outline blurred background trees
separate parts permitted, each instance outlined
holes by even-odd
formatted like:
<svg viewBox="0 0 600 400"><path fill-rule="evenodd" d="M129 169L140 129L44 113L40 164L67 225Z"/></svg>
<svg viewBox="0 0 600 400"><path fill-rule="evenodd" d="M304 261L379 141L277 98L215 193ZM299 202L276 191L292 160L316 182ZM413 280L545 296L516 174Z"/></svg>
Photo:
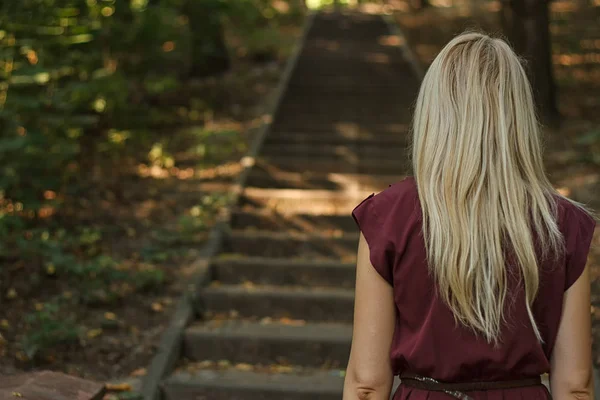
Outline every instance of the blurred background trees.
<svg viewBox="0 0 600 400"><path fill-rule="evenodd" d="M553 74L551 41L550 34L549 0L501 0L501 24L505 35L509 40L514 49L528 61L527 67L534 90L541 117L548 121L556 120L558 116L558 110L556 102L556 92Z"/></svg>
<svg viewBox="0 0 600 400"><path fill-rule="evenodd" d="M227 198L219 193L204 193L188 183L197 171L202 177L216 174L208 169L235 159L245 150L242 124L252 113L240 114L240 99L258 105L286 59L304 20L305 9L303 0L0 0L0 310L0 346L4 335L12 346L6 354L13 361L35 360L43 350L83 337L77 329L98 316L88 315L86 307L91 304L106 306L164 284L174 265L181 265L182 243L197 240ZM147 294L140 299L128 301L144 309L143 300L152 298ZM188 164L174 170L176 154ZM222 128L212 122L219 116L228 124ZM6 352L0 347L0 366L11 366L2 359ZM159 174L161 179L148 179L150 172ZM184 178L167 179L172 173Z"/></svg>
<svg viewBox="0 0 600 400"><path fill-rule="evenodd" d="M86 182L99 164L115 165L104 161L124 162L127 157L149 151L156 139L154 129L168 122L160 110L152 110L168 95L177 91L185 80L223 73L230 67L230 51L225 42L223 24L229 24L230 28L243 42L247 58L277 59L277 47L268 42L276 37L277 25L302 16L300 4L281 3L285 13L274 7L272 1L178 0L22 0L2 2L0 23L0 202L9 202L35 220L42 205L49 202L56 206L58 197L48 193L66 193ZM15 221L0 217L0 231L6 232Z"/></svg>

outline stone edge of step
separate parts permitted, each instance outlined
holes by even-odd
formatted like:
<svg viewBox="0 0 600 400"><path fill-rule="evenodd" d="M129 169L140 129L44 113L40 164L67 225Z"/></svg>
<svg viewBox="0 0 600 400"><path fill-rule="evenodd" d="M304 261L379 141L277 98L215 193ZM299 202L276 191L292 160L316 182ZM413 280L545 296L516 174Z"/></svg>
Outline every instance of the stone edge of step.
<svg viewBox="0 0 600 400"><path fill-rule="evenodd" d="M219 294L225 294L229 296L244 296L249 295L264 296L264 295L282 298L330 298L335 297L343 300L354 299L354 290L347 288L323 287L310 287L298 285L267 285L263 284L257 285L253 285L249 287L243 284L220 284L215 286L207 286L202 291L204 295Z"/></svg>
<svg viewBox="0 0 600 400"><path fill-rule="evenodd" d="M141 393L144 400L160 400L162 394L160 385L164 378L175 368L175 364L180 355L183 331L194 316L193 294L187 290L181 297L176 309L165 331L161 336L159 345L147 369L147 373L142 382ZM297 63L302 49L317 13L310 12L306 19L301 37L297 39L293 52L288 59L281 78L274 92L267 99L264 104L268 115L272 116L276 113ZM195 287L201 287L207 284L210 277L210 267L208 259L214 255L221 246L228 221L220 221L212 228L210 237L202 250L201 255L193 267L194 272L193 282ZM270 128L273 118L266 118L256 129L255 135L247 154L242 160L244 167L231 191L231 200L229 207L237 204L241 195L241 190L245 185L256 158Z"/></svg>
<svg viewBox="0 0 600 400"><path fill-rule="evenodd" d="M343 382L343 375L336 370L326 370L304 369L302 373L263 373L259 372L230 370L224 371L204 370L193 373L185 372L176 372L162 383L163 388L170 386L186 386L192 389L220 389L246 391L264 391L285 393L286 392L301 392L319 394L342 394Z"/></svg>
<svg viewBox="0 0 600 400"><path fill-rule="evenodd" d="M350 343L352 335L352 324L335 322L309 322L299 325L281 323L276 321L266 324L264 324L259 321L227 320L220 326L215 327L199 322L186 327L185 334L190 340L199 337L205 338L210 337L221 339L236 339L245 338L271 340L287 342L306 341L314 341L338 343Z"/></svg>

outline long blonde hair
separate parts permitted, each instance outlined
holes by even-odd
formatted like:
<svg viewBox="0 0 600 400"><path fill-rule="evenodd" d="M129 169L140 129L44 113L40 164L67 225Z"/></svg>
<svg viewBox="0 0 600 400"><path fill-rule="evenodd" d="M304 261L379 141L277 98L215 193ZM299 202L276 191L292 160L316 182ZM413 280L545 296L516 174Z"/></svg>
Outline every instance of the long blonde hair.
<svg viewBox="0 0 600 400"><path fill-rule="evenodd" d="M518 57L504 41L478 33L465 33L451 40L434 60L423 80L417 102L413 122L412 163L423 214L423 230L429 266L438 286L441 297L454 313L456 319L497 346L505 319L505 302L507 295L506 255L511 252L520 268L522 282L525 290L528 315L538 340L543 341L531 309L539 287L539 268L533 232L536 232L543 256L557 254L564 245L556 220L556 192L544 173L539 128L530 84Z"/></svg>

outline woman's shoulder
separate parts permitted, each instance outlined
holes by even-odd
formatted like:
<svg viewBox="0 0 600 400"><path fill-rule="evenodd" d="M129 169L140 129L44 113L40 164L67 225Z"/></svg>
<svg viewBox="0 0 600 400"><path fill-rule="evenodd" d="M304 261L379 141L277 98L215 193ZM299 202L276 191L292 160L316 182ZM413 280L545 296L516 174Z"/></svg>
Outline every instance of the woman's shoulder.
<svg viewBox="0 0 600 400"><path fill-rule="evenodd" d="M389 184L387 188L371 196L376 207L380 214L399 213L403 214L410 213L417 211L419 202L416 182L413 176L408 176L403 179Z"/></svg>
<svg viewBox="0 0 600 400"><path fill-rule="evenodd" d="M403 179L392 183L385 189L378 194L380 196L393 203L406 202L413 202L418 200L418 193L415 178L412 176L408 176Z"/></svg>
<svg viewBox="0 0 600 400"><path fill-rule="evenodd" d="M387 188L383 190L375 195L383 197L387 199L396 199L408 197L413 196L417 194L417 189L415 180L413 176L407 176L400 180L390 183Z"/></svg>
<svg viewBox="0 0 600 400"><path fill-rule="evenodd" d="M581 227L588 228L592 227L593 228L596 222L594 216L586 209L584 205L559 194L555 194L555 199L557 206L557 215L559 226L565 230L567 230L571 227Z"/></svg>

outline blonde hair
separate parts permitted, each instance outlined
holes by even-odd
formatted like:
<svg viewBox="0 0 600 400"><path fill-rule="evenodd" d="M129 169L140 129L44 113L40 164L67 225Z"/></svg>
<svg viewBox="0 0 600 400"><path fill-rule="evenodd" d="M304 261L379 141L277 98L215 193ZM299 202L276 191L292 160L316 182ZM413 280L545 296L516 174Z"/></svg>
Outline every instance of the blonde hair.
<svg viewBox="0 0 600 400"><path fill-rule="evenodd" d="M513 253L525 291L528 315L538 340L543 341L531 309L539 287L538 257L534 242L540 243L542 258L563 248L563 240L556 221L556 192L544 173L539 125L536 117L531 87L518 57L504 41L478 33L465 33L451 40L434 60L423 80L417 102L413 124L412 163L423 213L423 230L429 266L438 285L441 297L454 313L456 319L497 346L505 319L505 301L507 297L507 254Z"/></svg>

